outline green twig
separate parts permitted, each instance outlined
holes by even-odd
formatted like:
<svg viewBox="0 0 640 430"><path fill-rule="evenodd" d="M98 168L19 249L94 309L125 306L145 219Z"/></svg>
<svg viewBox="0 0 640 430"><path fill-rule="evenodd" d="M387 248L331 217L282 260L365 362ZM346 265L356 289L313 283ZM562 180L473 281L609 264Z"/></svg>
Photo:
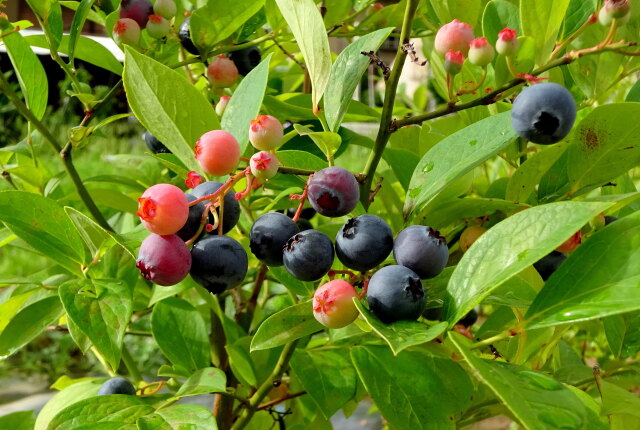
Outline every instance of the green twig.
<svg viewBox="0 0 640 430"><path fill-rule="evenodd" d="M122 359L131 377L137 382L142 381L143 379L140 373L134 360L128 350L125 344L123 344L122 349Z"/></svg>

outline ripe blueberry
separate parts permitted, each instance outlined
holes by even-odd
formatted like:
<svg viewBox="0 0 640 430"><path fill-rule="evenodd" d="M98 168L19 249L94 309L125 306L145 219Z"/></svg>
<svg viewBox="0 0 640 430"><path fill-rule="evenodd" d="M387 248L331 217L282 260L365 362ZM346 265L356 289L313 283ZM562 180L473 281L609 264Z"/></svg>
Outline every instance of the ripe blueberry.
<svg viewBox="0 0 640 430"><path fill-rule="evenodd" d="M138 24L139 28L144 28L147 23L149 15L153 14L153 6L149 0L122 0L120 4L119 17L122 19L128 18L134 20Z"/></svg>
<svg viewBox="0 0 640 430"><path fill-rule="evenodd" d="M155 234L150 234L142 243L140 248L136 265L144 278L162 286L169 286L174 285L183 280L189 273L191 266L191 255L189 249L181 238L176 235L167 235L163 236Z"/></svg>
<svg viewBox="0 0 640 430"><path fill-rule="evenodd" d="M115 377L108 380L103 383L98 392L97 395L101 396L102 395L120 394L129 395L135 395L136 391L133 385L127 380L123 378L119 377Z"/></svg>
<svg viewBox="0 0 640 430"><path fill-rule="evenodd" d="M195 281L212 293L217 294L241 284L245 277L248 269L248 260L246 252L239 242L227 235L206 237L196 242L191 251L193 261L190 273Z"/></svg>
<svg viewBox="0 0 640 430"><path fill-rule="evenodd" d="M455 19L453 21L441 27L438 31L435 38L435 48L437 52L444 56L449 50L460 51L463 55L467 55L470 46L469 45L474 38L473 30L470 25Z"/></svg>
<svg viewBox="0 0 640 430"><path fill-rule="evenodd" d="M149 131L145 131L143 135L146 144L149 149L154 153L172 153L165 145L152 135Z"/></svg>
<svg viewBox="0 0 640 430"><path fill-rule="evenodd" d="M189 213L188 218L185 224L176 234L180 238L185 241L189 240L197 233L200 228L202 215L205 209L205 202L201 202L189 207ZM185 193L185 195L189 203L197 199L198 198L191 194ZM200 236L205 232L203 227L202 232Z"/></svg>
<svg viewBox="0 0 640 430"><path fill-rule="evenodd" d="M486 229L480 226L468 226L462 233L459 240L460 245L460 249L465 252L472 246L480 236L486 232Z"/></svg>
<svg viewBox="0 0 640 430"><path fill-rule="evenodd" d="M618 218L614 216L605 216L604 218L605 222L605 226L610 224L618 220Z"/></svg>
<svg viewBox="0 0 640 430"><path fill-rule="evenodd" d="M437 231L427 226L417 225L413 225L406 228L399 233L394 244L393 251L396 262L414 271L421 279L425 279L435 277L443 270L447 263L448 259L448 247L445 238Z"/></svg>
<svg viewBox="0 0 640 430"><path fill-rule="evenodd" d="M168 20L172 19L176 15L177 9L176 5L174 0L156 0L153 6L154 13L159 15L163 17Z"/></svg>
<svg viewBox="0 0 640 430"><path fill-rule="evenodd" d="M358 311L353 301L353 297L357 297L357 293L354 287L346 281L339 279L335 279L324 284L318 288L314 294L313 303L313 313L316 320L326 327L335 329L344 327L352 323L358 317Z"/></svg>
<svg viewBox="0 0 640 430"><path fill-rule="evenodd" d="M199 55L199 52L192 40L190 30L190 17L186 17L181 24L179 28L178 36L181 43L184 49L188 52L194 55Z"/></svg>
<svg viewBox="0 0 640 430"><path fill-rule="evenodd" d="M517 96L512 108L512 124L516 132L522 137L532 142L542 144L552 144L560 141L570 132L576 118L576 104L570 93L563 86L553 83L541 83L526 88Z"/></svg>
<svg viewBox="0 0 640 430"><path fill-rule="evenodd" d="M277 212L272 212L261 215L254 223L250 232L250 248L253 254L262 262L270 266L279 266L283 265L283 248L290 238L300 231L295 222L285 215Z"/></svg>
<svg viewBox="0 0 640 430"><path fill-rule="evenodd" d="M213 130L202 135L195 145L195 157L205 172L215 176L221 176L226 175L234 171L238 165L240 160L240 146L234 136L223 130Z"/></svg>
<svg viewBox="0 0 640 430"><path fill-rule="evenodd" d="M235 198L235 194L233 190L229 190L224 197L224 204L222 220L223 229L223 233L226 233L232 229L237 223L240 217L241 208L238 202ZM212 194L222 186L222 183L215 181L208 181L199 185L191 191L192 195L197 198ZM211 214L209 218L209 223L214 223L214 219ZM210 232L212 234L217 234L217 229ZM220 211L218 207L217 211L219 216Z"/></svg>
<svg viewBox="0 0 640 430"><path fill-rule="evenodd" d="M238 78L238 71L234 63L225 56L226 55L221 54L208 65L207 70L207 76L211 84L215 88L227 88L233 86L236 82Z"/></svg>
<svg viewBox="0 0 640 430"><path fill-rule="evenodd" d="M240 75L245 76L258 65L261 61L261 54L259 49L255 45L241 50L233 51L228 54L230 59L234 62ZM246 41L242 43L246 43Z"/></svg>
<svg viewBox="0 0 640 430"><path fill-rule="evenodd" d="M474 309L470 310L465 316L456 323L457 325L461 325L467 328L472 326L477 322L478 316L478 312Z"/></svg>
<svg viewBox="0 0 640 430"><path fill-rule="evenodd" d="M137 214L140 218L143 225L151 232L161 235L167 235L174 234L183 227L187 220L189 212L188 202L186 197L182 191L176 186L168 184L156 184L146 190L138 200L138 209Z"/></svg>
<svg viewBox="0 0 640 430"><path fill-rule="evenodd" d="M113 28L113 37L115 41L118 45L135 45L139 42L140 36L140 26L134 20L127 18L122 18L117 21Z"/></svg>
<svg viewBox="0 0 640 430"><path fill-rule="evenodd" d="M283 126L277 118L269 115L260 115L251 121L249 129L249 139L252 145L259 150L269 151L277 148L282 143L284 132Z"/></svg>
<svg viewBox="0 0 640 430"><path fill-rule="evenodd" d="M393 237L391 229L385 221L379 217L374 215L364 214L348 220L342 227L338 233L336 238L335 247L337 257L346 267L363 272L374 268L384 261L393 249Z"/></svg>
<svg viewBox="0 0 640 430"><path fill-rule="evenodd" d="M368 286L367 297L370 310L383 322L388 323L403 320L416 320L422 313L425 307L426 301L425 291L418 275L408 268L400 265L391 265L378 270L371 278Z"/></svg>
<svg viewBox="0 0 640 430"><path fill-rule="evenodd" d="M532 265L538 272L545 282L558 268L566 259L565 255L557 251L553 251Z"/></svg>
<svg viewBox="0 0 640 430"><path fill-rule="evenodd" d="M149 19L146 25L146 29L149 35L154 38L160 39L168 35L171 29L169 21L160 15L156 14L149 15Z"/></svg>
<svg viewBox="0 0 640 430"><path fill-rule="evenodd" d="M305 281L314 281L319 279L327 273L332 266L334 255L334 250L332 242L325 234L315 230L306 230L292 236L286 243L283 250L283 262L286 269L291 275L300 280Z"/></svg>
<svg viewBox="0 0 640 430"><path fill-rule="evenodd" d="M317 212L324 216L331 217L339 217L347 214L355 208L360 197L358 184L353 174L344 168L333 166L321 170L315 173L309 182L308 193L308 198L311 205Z"/></svg>
<svg viewBox="0 0 640 430"><path fill-rule="evenodd" d="M275 155L265 151L260 151L252 156L250 160L250 166L252 174L259 179L264 180L270 179L276 175L281 164Z"/></svg>

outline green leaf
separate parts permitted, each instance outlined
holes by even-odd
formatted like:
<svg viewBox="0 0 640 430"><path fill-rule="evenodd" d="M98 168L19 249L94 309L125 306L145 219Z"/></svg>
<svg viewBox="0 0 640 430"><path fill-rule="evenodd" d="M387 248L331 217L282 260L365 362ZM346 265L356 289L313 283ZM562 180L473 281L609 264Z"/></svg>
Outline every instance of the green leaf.
<svg viewBox="0 0 640 430"><path fill-rule="evenodd" d="M175 395L178 397L191 396L210 393L226 392L226 375L222 370L212 367L200 369L188 378Z"/></svg>
<svg viewBox="0 0 640 430"><path fill-rule="evenodd" d="M317 321L313 315L312 306L312 300L308 301L291 306L280 311L272 315L262 322L253 338L251 345L251 351L273 348L303 337L324 329L324 327Z"/></svg>
<svg viewBox="0 0 640 430"><path fill-rule="evenodd" d="M63 311L59 298L56 296L42 299L20 309L6 326L0 335L0 357L9 356L25 345L41 333L45 328L53 323L62 315Z"/></svg>
<svg viewBox="0 0 640 430"><path fill-rule="evenodd" d="M518 7L507 0L493 0L488 2L485 8L482 19L483 34L488 40L491 45L494 47L498 38L498 33L505 28L510 28L516 30L520 35L521 32Z"/></svg>
<svg viewBox="0 0 640 430"><path fill-rule="evenodd" d="M387 147L384 151L383 156L384 159L392 169L394 174L404 189L407 191L410 185L411 177L419 162L419 157L413 153L405 150L391 148Z"/></svg>
<svg viewBox="0 0 640 430"><path fill-rule="evenodd" d="M636 419L640 418L640 398L636 395L612 383L605 381L601 381L602 393L602 415L624 414L633 415Z"/></svg>
<svg viewBox="0 0 640 430"><path fill-rule="evenodd" d="M307 297L311 296L315 290L313 282L307 282L301 281L297 279L292 276L282 267L274 267L269 267L269 272L283 285L292 292L300 296Z"/></svg>
<svg viewBox="0 0 640 430"><path fill-rule="evenodd" d="M362 382L391 428L402 429L429 430L456 429L456 420L469 405L472 394L472 387L470 379L461 367L451 359L431 356L421 351L405 351L394 357L387 347L357 346L351 349L351 357Z"/></svg>
<svg viewBox="0 0 640 430"><path fill-rule="evenodd" d="M615 357L624 359L635 357L640 350L640 312L633 312L620 315L614 315L603 319L604 327L607 340Z"/></svg>
<svg viewBox="0 0 640 430"><path fill-rule="evenodd" d="M590 15L594 13L597 9L597 0L570 0L570 3L566 12L563 37L565 39L570 36L590 18Z"/></svg>
<svg viewBox="0 0 640 430"><path fill-rule="evenodd" d="M312 170L320 170L327 167L326 161L308 152L292 150L286 150L282 151L277 151L277 157L283 166L293 167L301 169Z"/></svg>
<svg viewBox="0 0 640 430"><path fill-rule="evenodd" d="M341 136L339 134L332 132L314 132L313 130L306 126L298 124L294 124L294 128L300 136L308 136L325 155L328 161L332 161L341 144L342 140Z"/></svg>
<svg viewBox="0 0 640 430"><path fill-rule="evenodd" d="M534 38L536 42L536 63L540 65L545 63L548 58L555 45L566 12L571 0L521 0L520 5L520 18L524 35Z"/></svg>
<svg viewBox="0 0 640 430"><path fill-rule="evenodd" d="M446 227L456 221L466 219L477 218L492 214L496 212L511 213L528 206L513 202L499 199L466 197L468 198L458 198L450 200L443 200L437 204L429 205L424 213L424 218L429 221L429 226L437 229Z"/></svg>
<svg viewBox="0 0 640 430"><path fill-rule="evenodd" d="M82 0L73 17L70 30L69 51L69 63L73 64L75 57L75 51L78 38L90 11L95 0Z"/></svg>
<svg viewBox="0 0 640 430"><path fill-rule="evenodd" d="M25 411L21 412L16 412L5 415L0 418L0 428L15 430L33 430L35 423L35 416L34 411Z"/></svg>
<svg viewBox="0 0 640 430"><path fill-rule="evenodd" d="M19 32L15 32L2 37L2 39L10 60L15 71L23 95L27 106L37 119L42 119L47 106L48 94L48 82L46 73L42 64L35 53L31 49L29 44ZM11 30L14 26L8 26L9 27L1 30L4 33Z"/></svg>
<svg viewBox="0 0 640 430"><path fill-rule="evenodd" d="M193 147L198 139L206 132L220 128L215 112L206 98L181 74L126 46L125 67L123 77L126 92L130 107L142 125L158 139L191 170L200 171L200 167L194 155Z"/></svg>
<svg viewBox="0 0 640 430"><path fill-rule="evenodd" d="M439 142L430 150L421 159L412 176L404 207L405 219L411 215L416 216L449 184L508 146L516 136L511 124L510 112L505 112L477 122L451 135Z"/></svg>
<svg viewBox="0 0 640 430"><path fill-rule="evenodd" d="M133 310L133 303L132 292L123 281L91 280L74 280L62 284L59 288L60 299L64 306L68 316L89 339L104 356L114 370L118 368L124 334Z"/></svg>
<svg viewBox="0 0 640 430"><path fill-rule="evenodd" d="M234 343L225 345L225 348L229 357L229 363L233 373L243 384L253 387L257 386L258 381L257 379L255 367L249 352L251 338L250 336L246 336L239 339Z"/></svg>
<svg viewBox="0 0 640 430"><path fill-rule="evenodd" d="M236 0L232 2L208 2L207 5L194 11L191 16L190 23L190 33L194 43L202 53L207 53L217 43L229 37L248 20L261 9L266 0Z"/></svg>
<svg viewBox="0 0 640 430"><path fill-rule="evenodd" d="M450 339L473 370L474 375L482 382L487 385L502 402L513 414L522 426L529 430L550 429L577 429L588 430L609 428L601 422L596 414L590 409L568 388L561 383L546 375L527 368L493 360L487 360L477 357L469 348L469 342L459 334L452 331Z"/></svg>
<svg viewBox="0 0 640 430"><path fill-rule="evenodd" d="M361 52L377 51L381 44L387 39L393 28L384 28L363 36L352 43L340 53L332 67L325 95L325 115L330 131L337 131L352 99L356 88L370 63L369 57L363 56Z"/></svg>
<svg viewBox="0 0 640 430"><path fill-rule="evenodd" d="M497 224L482 235L464 255L458 264L449 282L444 307L446 318L451 326L500 285L556 248L583 226L593 217L609 207L612 203L560 202L535 207L518 213Z"/></svg>
<svg viewBox="0 0 640 430"><path fill-rule="evenodd" d="M77 58L105 69L117 75L122 75L123 66L107 48L95 40L80 35L76 41L75 56ZM30 35L25 37L30 45L47 49L48 44L44 35ZM58 51L60 53L69 55L69 47L70 37L63 34Z"/></svg>
<svg viewBox="0 0 640 430"><path fill-rule="evenodd" d="M29 6L40 18L44 18L48 17L51 9L52 0L26 0Z"/></svg>
<svg viewBox="0 0 640 430"><path fill-rule="evenodd" d="M544 327L628 312L640 309L640 212L620 219L592 235L586 242L579 246L547 281L526 314L527 327L532 328Z"/></svg>
<svg viewBox="0 0 640 430"><path fill-rule="evenodd" d="M90 10L87 16L87 19L101 26L105 26L105 17L98 12L94 11L95 10ZM59 2L62 6L75 11L79 8L80 4L75 0L65 0Z"/></svg>
<svg viewBox="0 0 640 430"><path fill-rule="evenodd" d="M355 298L353 300L360 313L366 322L376 334L380 336L390 347L394 355L398 355L401 351L409 347L431 341L444 332L448 325L444 321L433 326L429 326L423 323L415 321L400 321L389 324L382 323L372 312L365 308L359 299Z"/></svg>
<svg viewBox="0 0 640 430"><path fill-rule="evenodd" d="M39 413L36 420L35 430L43 430L47 429L50 421L61 411L71 405L87 398L96 396L101 386L108 378L90 378L90 379L75 383L65 388L56 394L47 402Z"/></svg>
<svg viewBox="0 0 640 430"><path fill-rule="evenodd" d="M69 406L56 415L51 421L46 430L87 430L91 429L106 430L116 429L129 430L136 429L135 422L139 418L152 413L156 410L150 404L153 399L120 394L109 395L92 397L82 400Z"/></svg>
<svg viewBox="0 0 640 430"><path fill-rule="evenodd" d="M538 153L531 157L515 171L509 180L506 193L506 199L517 202L527 202L529 198L535 191L542 177L559 158L567 148L566 142L560 142Z"/></svg>
<svg viewBox="0 0 640 430"><path fill-rule="evenodd" d="M308 351L297 350L292 357L290 365L304 388L318 406L319 411L329 420L332 416L356 395L357 383L357 375L349 357L347 349L316 349Z"/></svg>
<svg viewBox="0 0 640 430"><path fill-rule="evenodd" d="M36 291L35 289L19 294L13 295L7 300L0 304L0 334L4 329L14 316L23 306Z"/></svg>
<svg viewBox="0 0 640 430"><path fill-rule="evenodd" d="M208 367L210 363L209 341L204 320L198 311L190 304L182 299L174 298L167 298L157 303L152 313L151 326L153 335L160 349L172 363L188 369L195 370Z"/></svg>
<svg viewBox="0 0 640 430"><path fill-rule="evenodd" d="M241 153L244 153L248 143L250 121L256 118L260 110L267 84L271 54L270 54L243 79L234 92L226 107L222 120L222 128L233 135L237 140L241 147Z"/></svg>
<svg viewBox="0 0 640 430"><path fill-rule="evenodd" d="M155 430L167 428L168 429L203 430L217 430L217 424L215 419L211 412L206 408L200 405L194 404L178 404L157 410L155 413L139 418L137 422L138 430Z"/></svg>
<svg viewBox="0 0 640 430"><path fill-rule="evenodd" d="M70 207L65 207L64 209L66 213L72 221L78 232L81 236L89 251L90 255L95 258L100 256L97 254L105 249L115 242L108 232L94 221L75 209Z"/></svg>
<svg viewBox="0 0 640 430"><path fill-rule="evenodd" d="M567 149L566 168L571 187L569 193L575 193L582 189L595 185L600 185L612 180L625 173L630 169L640 164L640 123L627 119L640 116L640 103L620 103L601 106L595 109L586 116L575 129L573 142Z"/></svg>
<svg viewBox="0 0 640 430"><path fill-rule="evenodd" d="M315 113L327 85L331 71L332 62L330 49L326 31L320 11L313 0L275 0L290 28L304 58L311 81L312 87L312 106Z"/></svg>

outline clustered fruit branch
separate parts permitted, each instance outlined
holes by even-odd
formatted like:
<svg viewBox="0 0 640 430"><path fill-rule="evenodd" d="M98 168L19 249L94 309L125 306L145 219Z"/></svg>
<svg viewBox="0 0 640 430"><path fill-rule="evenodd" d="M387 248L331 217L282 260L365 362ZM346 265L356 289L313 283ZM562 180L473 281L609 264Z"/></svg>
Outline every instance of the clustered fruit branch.
<svg viewBox="0 0 640 430"><path fill-rule="evenodd" d="M65 170L71 179L81 199L97 223L103 228L108 231L113 232L113 230L96 205L82 181L72 161L71 154L67 151L63 152L63 147L52 134L46 126L39 120L35 116L29 109L15 92L11 88L0 70L0 89L7 97L16 108L20 114L36 128L59 155L62 159Z"/></svg>
<svg viewBox="0 0 640 430"><path fill-rule="evenodd" d="M439 109L423 114L392 121L390 128L390 133L404 126L423 123L425 121L433 119L478 106L491 104L502 98L501 95L508 90L526 82L528 80L524 77L519 77L510 81L493 91L483 96L465 103L457 104L449 104ZM625 47L631 47L637 44L634 42L620 42L615 44L606 46L596 47L575 51L570 51L560 58L553 60L530 73L531 76L537 76L553 68L570 64L580 58L585 56L599 54L603 52L615 52L625 55L619 50Z"/></svg>
<svg viewBox="0 0 640 430"><path fill-rule="evenodd" d="M280 381L296 348L297 341L293 341L293 342L286 344L279 357L278 361L271 374L248 400L247 406L242 412L237 420L230 429L232 430L241 430L247 425L260 406L261 403L264 398L274 387L274 382Z"/></svg>
<svg viewBox="0 0 640 430"><path fill-rule="evenodd" d="M396 54L394 65L386 85L384 101L381 116L380 125L373 150L370 155L364 170L365 179L361 184L361 190L360 194L363 205L368 208L370 204L368 197L371 186L373 182L375 172L379 163L391 133L391 128L387 125L391 124L396 93L402 71L407 54L404 49L404 45L409 42L409 36L411 32L413 21L419 4L419 0L408 0L402 26L400 41Z"/></svg>

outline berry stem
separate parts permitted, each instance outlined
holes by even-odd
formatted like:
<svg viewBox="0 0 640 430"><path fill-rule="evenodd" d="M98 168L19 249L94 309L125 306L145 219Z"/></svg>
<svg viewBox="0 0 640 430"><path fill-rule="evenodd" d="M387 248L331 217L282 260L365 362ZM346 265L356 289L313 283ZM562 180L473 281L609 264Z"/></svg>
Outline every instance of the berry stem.
<svg viewBox="0 0 640 430"><path fill-rule="evenodd" d="M466 94L474 93L476 91L482 86L486 79L487 75L487 68L485 67L484 66L482 75L476 86L473 87L469 89L462 89L457 92L458 96Z"/></svg>
<svg viewBox="0 0 640 430"><path fill-rule="evenodd" d="M550 56L550 60L555 58L574 40L583 33L586 29L597 21L597 13L593 13L587 20L584 24L580 27L571 35L554 49Z"/></svg>
<svg viewBox="0 0 640 430"><path fill-rule="evenodd" d="M305 186L301 195L293 195L292 194L291 199L299 199L300 201L298 207L294 216L292 219L295 223L298 221L302 212L304 205L305 202L308 196L308 190L309 184L313 176L314 175L310 175Z"/></svg>
<svg viewBox="0 0 640 430"><path fill-rule="evenodd" d="M517 78L520 74L518 72L515 67L515 65L512 59L512 56L507 56L506 61L507 67L509 71L513 76Z"/></svg>
<svg viewBox="0 0 640 430"><path fill-rule="evenodd" d="M220 195L224 195L228 191L243 177L249 172L250 174L250 167L248 167L232 176L219 188L213 193L208 195L203 196L189 203L189 206L193 206L203 201L208 200L212 200Z"/></svg>

